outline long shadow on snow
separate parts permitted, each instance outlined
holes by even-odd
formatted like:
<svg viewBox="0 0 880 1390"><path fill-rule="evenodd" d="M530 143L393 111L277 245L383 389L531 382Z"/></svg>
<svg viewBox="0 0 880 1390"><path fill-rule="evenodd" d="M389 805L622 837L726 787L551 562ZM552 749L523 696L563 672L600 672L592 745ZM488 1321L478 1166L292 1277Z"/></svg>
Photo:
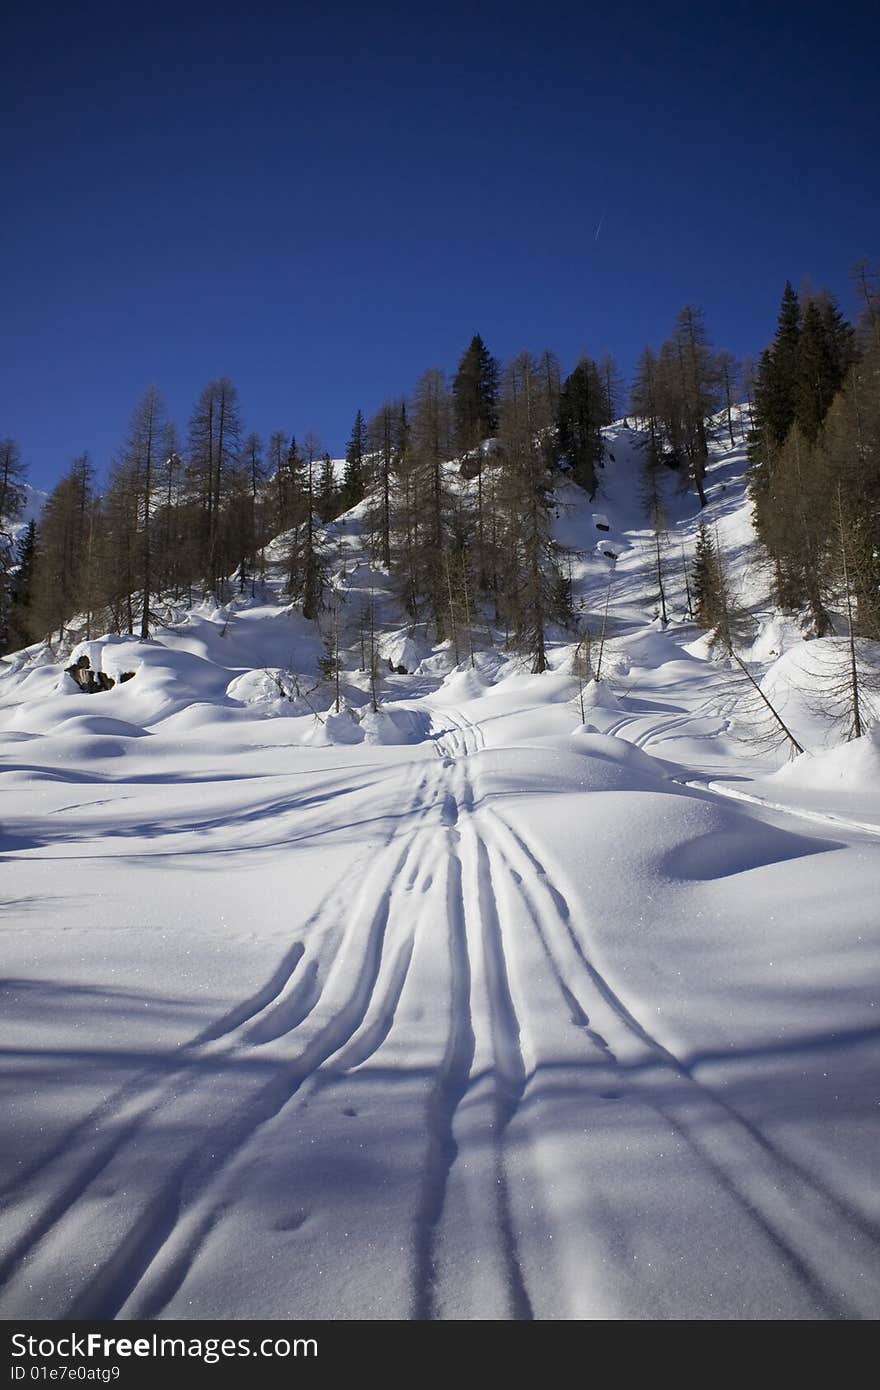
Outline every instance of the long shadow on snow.
<svg viewBox="0 0 880 1390"><path fill-rule="evenodd" d="M303 1072L286 1060L259 1060L251 1056L185 1059L177 1051L147 1053L107 1048L75 1051L22 1049L12 1055L48 1066L47 1082L58 1083L57 1063L64 1060L81 1075L84 1065L112 1070L164 1061L170 1071L191 1065L206 1073L252 1079L256 1090L245 1115L221 1116L215 1123L167 1134L171 1173L159 1180L159 1190L140 1210L105 1274L85 1289L75 1290L71 1312L114 1317L190 1202L181 1178L193 1161L206 1180L215 1177L262 1122L279 1114L298 1088ZM650 1098L649 1074L655 1067L663 1079L662 1098L665 1109L674 1101L668 1070L653 1060L637 1068L616 1067L624 1092L608 1092L608 1059L597 1052L595 1060L546 1062L527 1076L523 1104L524 1116L536 1094L570 1103L570 1133L581 1133L587 1104L592 1127L601 1127L609 1100L627 1099L626 1077L636 1069L643 1077L632 1097L639 1108L627 1115L636 1132L655 1123L639 1103ZM735 1073L735 1089L748 1090L752 1107L762 1097L772 1113L776 1085L761 1066L767 1059L808 1060L819 1052L842 1057L848 1049L878 1041L880 1027L804 1035L784 1042L774 1038L718 1056L708 1053L690 1059L690 1067L709 1062ZM388 1134L384 1128L371 1136L371 1125L355 1115L358 1146L357 1171L343 1157L324 1174L323 1191L331 1201L338 1184L347 1193L362 1182L366 1201L388 1156ZM346 1081L383 1086L391 1092L404 1085L412 1088L412 1103L423 1109L426 1088L436 1076L428 1069L367 1065L351 1074L327 1077L321 1090L326 1097ZM251 1208L267 1215L270 1228L278 1229L278 1204L288 1199L276 1189L250 1188L243 1198ZM873 1112L873 1100L863 1093L849 1097L835 1112L838 1119L847 1114L867 1119ZM787 1122L816 1120L816 1094L807 1087L800 1096L801 1111L785 1113ZM97 1175L86 1173L82 1184L70 1196L70 1205L89 1197L89 1186ZM293 1111L285 1118L295 1148L296 1120ZM5 1278L18 1266L15 1253L2 1271ZM680 1084L682 1104L692 1095L684 1077ZM292 1162L314 1163L313 1154L292 1155ZM870 1239L877 1237L871 1221L859 1222ZM171 1279L163 1291L170 1298L178 1281ZM181 1168L180 1153L189 1148L190 1158ZM162 1115L158 1112L153 1123L161 1131ZM486 1145L495 1143L494 1135L486 1131ZM619 1107L614 1106L614 1124L619 1125ZM480 1080L470 1078L468 1091ZM39 1079L29 1073L30 1084Z"/></svg>

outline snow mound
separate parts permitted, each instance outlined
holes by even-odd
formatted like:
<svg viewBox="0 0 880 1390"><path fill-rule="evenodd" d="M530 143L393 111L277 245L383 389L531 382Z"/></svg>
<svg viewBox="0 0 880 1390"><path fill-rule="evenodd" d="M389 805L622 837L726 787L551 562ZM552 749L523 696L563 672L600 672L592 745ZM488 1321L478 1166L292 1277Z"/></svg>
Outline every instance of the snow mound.
<svg viewBox="0 0 880 1390"><path fill-rule="evenodd" d="M248 671L234 678L226 688L226 696L246 706L274 703L285 698L282 693L286 673L279 668L264 668Z"/></svg>
<svg viewBox="0 0 880 1390"><path fill-rule="evenodd" d="M459 703L465 703L470 700L478 698L484 693L486 684L485 676L477 669L473 669L469 667L454 669L443 683L444 696L449 696Z"/></svg>
<svg viewBox="0 0 880 1390"><path fill-rule="evenodd" d="M592 679L585 685L583 692L583 703L584 709L602 709L618 711L621 707L606 683Z"/></svg>
<svg viewBox="0 0 880 1390"><path fill-rule="evenodd" d="M627 740L597 732L593 725L585 724L576 729L572 735L577 750L591 758L614 764L630 773L634 773L641 779L647 779L648 784L669 780L670 766L648 754Z"/></svg>
<svg viewBox="0 0 880 1390"><path fill-rule="evenodd" d="M849 650L847 640L840 636L798 642L774 662L760 683L760 687L803 746L812 752L827 748L841 739L841 728L849 719L849 699L848 680ZM880 643L861 643L858 664L880 673Z"/></svg>
<svg viewBox="0 0 880 1390"><path fill-rule="evenodd" d="M421 660L416 668L415 674L426 675L431 675L443 677L456 669L453 653L449 647L443 647Z"/></svg>
<svg viewBox="0 0 880 1390"><path fill-rule="evenodd" d="M381 639L379 645L382 658L390 662L395 667L403 666L408 673L415 671L419 664L432 648L424 640L420 641L404 631L389 633Z"/></svg>
<svg viewBox="0 0 880 1390"><path fill-rule="evenodd" d="M871 733L841 746L817 753L807 753L798 757L768 778L768 782L783 783L790 787L816 790L839 789L842 783L851 791L875 791L880 784L880 724Z"/></svg>
<svg viewBox="0 0 880 1390"><path fill-rule="evenodd" d="M690 642L682 645L683 652L699 660L706 661L711 660L713 655L712 646L714 631L702 632L697 638Z"/></svg>
<svg viewBox="0 0 880 1390"><path fill-rule="evenodd" d="M365 732L357 713L349 708L344 708L337 712L332 709L313 721L313 727L302 737L302 743L317 747L326 747L344 744L354 744L364 742Z"/></svg>
<svg viewBox="0 0 880 1390"><path fill-rule="evenodd" d="M367 743L385 745L418 744L430 736L430 716L424 712L411 709L393 709L381 708L377 711L369 710L360 717L360 726Z"/></svg>
<svg viewBox="0 0 880 1390"><path fill-rule="evenodd" d="M96 714L75 714L63 721L63 730L64 734L79 733L94 736L112 736L118 738L141 738L147 736L147 731L138 725L122 719Z"/></svg>

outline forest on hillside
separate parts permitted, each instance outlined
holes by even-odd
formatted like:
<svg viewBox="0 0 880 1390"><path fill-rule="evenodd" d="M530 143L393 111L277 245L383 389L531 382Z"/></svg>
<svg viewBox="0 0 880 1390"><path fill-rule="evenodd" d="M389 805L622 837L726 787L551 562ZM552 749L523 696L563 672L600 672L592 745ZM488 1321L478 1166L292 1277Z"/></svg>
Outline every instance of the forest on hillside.
<svg viewBox="0 0 880 1390"><path fill-rule="evenodd" d="M853 272L863 309L853 326L825 291L784 289L775 337L755 362L714 349L700 309L688 304L659 350L644 349L627 394L613 357L582 358L567 377L551 350L499 363L478 335L473 338L450 381L438 367L423 372L409 397L385 401L369 418L357 411L340 473L316 436L246 432L235 385L225 376L210 382L200 394L183 439L168 417L158 390L152 386L132 412L130 427L103 485L87 453L78 455L52 491L38 521L20 529L26 474L16 440L0 440L0 656L35 642L88 638L106 631L149 637L177 605L211 593L220 602L257 593L265 579L268 543L281 537L286 595L312 620L332 611L325 524L363 502L375 563L388 570L411 621L427 623L436 641L451 640L458 660L466 654L475 613L486 610L507 647L544 671L548 628L573 625L570 577L550 525L555 480L565 475L594 496L607 458L602 430L625 412L645 433L642 505L656 541L658 602L665 619L662 475L668 469L705 505L704 478L714 438L746 436L755 527L772 572L774 602L802 617L807 636L832 632L834 611L845 613L850 637L880 640L880 299L877 276L863 263ZM732 649L737 615L710 526L700 527L694 554L683 558L692 614Z"/></svg>

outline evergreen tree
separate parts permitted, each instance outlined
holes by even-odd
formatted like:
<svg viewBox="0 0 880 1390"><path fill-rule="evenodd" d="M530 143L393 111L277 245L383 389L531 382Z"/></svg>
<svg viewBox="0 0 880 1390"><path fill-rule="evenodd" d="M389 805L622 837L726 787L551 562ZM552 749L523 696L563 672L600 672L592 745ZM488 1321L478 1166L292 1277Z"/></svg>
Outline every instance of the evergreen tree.
<svg viewBox="0 0 880 1390"><path fill-rule="evenodd" d="M316 503L316 508L318 516L323 523L329 522L337 513L338 492L337 492L333 462L329 453L325 452L322 458L320 467Z"/></svg>
<svg viewBox="0 0 880 1390"><path fill-rule="evenodd" d="M798 346L797 375L795 394L795 419L807 439L814 443L832 401L842 385L853 358L853 330L844 320L830 297L825 295L809 299L804 309Z"/></svg>
<svg viewBox="0 0 880 1390"><path fill-rule="evenodd" d="M395 424L399 409L391 402L386 402L372 419L366 436L371 453L376 494L369 520L377 545L377 557L381 565L390 570L392 562L391 542L392 520L392 497L395 460Z"/></svg>
<svg viewBox="0 0 880 1390"><path fill-rule="evenodd" d="M319 669L324 680L332 686L334 694L333 711L338 714L341 708L341 677L343 668L340 643L342 623L341 610L341 599L338 592L334 592L329 612L329 622L325 623L323 634L323 651L319 663Z"/></svg>
<svg viewBox="0 0 880 1390"><path fill-rule="evenodd" d="M498 365L479 335L475 335L460 362L453 381L452 391L456 448L461 455L472 451L485 439L494 435L498 428Z"/></svg>
<svg viewBox="0 0 880 1390"><path fill-rule="evenodd" d="M823 426L831 404L843 384L854 357L854 334L827 293L811 294L802 306L787 284L774 343L762 356L755 386L754 429L749 441L750 485L756 530L774 566L776 602L794 610L804 606L809 610L814 634L822 636L832 629L827 603L834 563L829 519L835 490L835 463L821 445Z"/></svg>
<svg viewBox="0 0 880 1390"><path fill-rule="evenodd" d="M574 480L593 497L597 487L597 467L602 457L604 447L601 430L607 419L607 405L605 387L596 364L589 357L583 356L562 387L558 411L558 445L561 456L569 463Z"/></svg>
<svg viewBox="0 0 880 1390"><path fill-rule="evenodd" d="M761 354L755 378L755 428L750 451L755 467L765 466L769 453L782 445L797 415L801 321L801 306L797 295L790 283L786 282L780 309L776 334L772 345Z"/></svg>
<svg viewBox="0 0 880 1390"><path fill-rule="evenodd" d="M720 620L721 608L719 577L715 548L708 528L705 523L700 523L697 535L692 573L695 613L695 617L701 626L708 629L715 628Z"/></svg>
<svg viewBox="0 0 880 1390"><path fill-rule="evenodd" d="M346 510L358 504L365 495L367 483L367 429L362 411L358 410L346 450L342 500L342 508Z"/></svg>

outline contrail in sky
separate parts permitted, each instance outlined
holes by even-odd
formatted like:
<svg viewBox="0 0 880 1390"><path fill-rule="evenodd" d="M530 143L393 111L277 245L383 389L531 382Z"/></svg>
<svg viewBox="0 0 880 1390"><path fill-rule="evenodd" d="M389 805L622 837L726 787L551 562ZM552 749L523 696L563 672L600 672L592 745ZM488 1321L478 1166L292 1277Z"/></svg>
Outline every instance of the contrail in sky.
<svg viewBox="0 0 880 1390"><path fill-rule="evenodd" d="M605 212L604 209L601 216L595 232L594 238L594 242L598 241L598 238L605 219Z"/></svg>

